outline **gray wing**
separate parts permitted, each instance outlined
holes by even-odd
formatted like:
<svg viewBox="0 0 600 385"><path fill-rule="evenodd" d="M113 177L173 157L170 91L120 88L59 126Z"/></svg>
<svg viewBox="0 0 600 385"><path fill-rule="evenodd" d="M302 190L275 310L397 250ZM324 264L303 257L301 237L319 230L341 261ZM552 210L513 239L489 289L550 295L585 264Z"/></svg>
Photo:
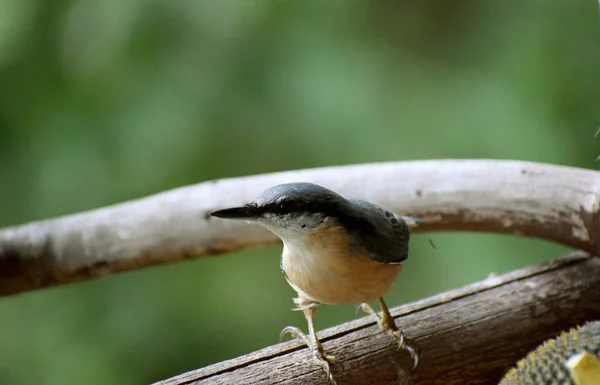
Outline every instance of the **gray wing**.
<svg viewBox="0 0 600 385"><path fill-rule="evenodd" d="M361 200L349 200L359 214L363 219L364 226L359 229L355 230L357 238L361 240L362 247L367 250L372 259L378 262L388 264L398 264L404 262L408 257L410 235L409 226L401 217L374 204Z"/></svg>

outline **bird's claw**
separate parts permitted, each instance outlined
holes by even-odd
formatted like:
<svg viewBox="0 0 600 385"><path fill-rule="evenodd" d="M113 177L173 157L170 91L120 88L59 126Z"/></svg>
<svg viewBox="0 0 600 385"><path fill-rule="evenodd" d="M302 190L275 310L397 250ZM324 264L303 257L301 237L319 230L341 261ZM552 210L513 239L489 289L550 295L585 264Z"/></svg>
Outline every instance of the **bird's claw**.
<svg viewBox="0 0 600 385"><path fill-rule="evenodd" d="M294 338L306 344L312 352L313 359L322 369L325 373L331 385L338 385L331 372L331 365L335 364L336 360L334 356L325 354L320 344L314 343L298 328L293 326L289 326L284 328L280 334L280 342L286 334L290 334Z"/></svg>
<svg viewBox="0 0 600 385"><path fill-rule="evenodd" d="M359 304L356 310L355 314L358 314L358 311L361 310L364 312L376 317L379 321L381 317L379 315L368 303L362 303L360 304Z"/></svg>
<svg viewBox="0 0 600 385"><path fill-rule="evenodd" d="M330 365L332 365L335 361L334 357L323 354L316 349L313 349L313 358L316 363L320 366L325 373L328 379L329 383L333 385L338 385L334 378L332 374Z"/></svg>
<svg viewBox="0 0 600 385"><path fill-rule="evenodd" d="M293 338L299 340L305 344L310 347L311 345L310 341L306 335L298 328L293 326L287 326L281 331L280 336L280 341L282 341L286 334L290 334Z"/></svg>
<svg viewBox="0 0 600 385"><path fill-rule="evenodd" d="M390 331L390 333L394 339L398 342L398 350L402 349L407 351L413 359L413 366L412 371L416 370L419 362L419 349L417 344L409 338L404 336L404 333L400 330L396 330L394 331Z"/></svg>
<svg viewBox="0 0 600 385"><path fill-rule="evenodd" d="M402 349L407 351L413 359L413 365L412 372L417 368L419 361L419 349L416 343L404 335L404 334L396 325L394 319L388 316L384 313L383 317L378 314L368 303L361 303L357 309L357 311L360 309L367 313L376 317L381 330L386 331L395 339L398 345L398 350Z"/></svg>

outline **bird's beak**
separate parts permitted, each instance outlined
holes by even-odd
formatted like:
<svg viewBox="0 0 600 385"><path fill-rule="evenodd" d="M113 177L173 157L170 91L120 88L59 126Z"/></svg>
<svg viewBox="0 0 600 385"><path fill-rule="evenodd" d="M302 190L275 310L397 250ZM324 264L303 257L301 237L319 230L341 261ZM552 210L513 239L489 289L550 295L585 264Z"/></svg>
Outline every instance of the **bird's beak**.
<svg viewBox="0 0 600 385"><path fill-rule="evenodd" d="M238 207L224 209L215 211L210 213L209 215L212 216L225 219L234 219L247 220L259 217L260 214L257 208L253 206L244 206Z"/></svg>
<svg viewBox="0 0 600 385"><path fill-rule="evenodd" d="M406 216L402 216L401 218L407 223L410 228L417 227L425 222L423 219L414 217Z"/></svg>

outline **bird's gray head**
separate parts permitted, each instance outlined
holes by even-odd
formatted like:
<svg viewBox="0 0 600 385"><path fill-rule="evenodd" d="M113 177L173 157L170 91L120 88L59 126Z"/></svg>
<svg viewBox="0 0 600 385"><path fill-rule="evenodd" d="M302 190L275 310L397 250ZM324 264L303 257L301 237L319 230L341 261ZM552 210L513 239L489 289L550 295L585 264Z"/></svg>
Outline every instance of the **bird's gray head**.
<svg viewBox="0 0 600 385"><path fill-rule="evenodd" d="M347 199L332 191L316 184L300 182L277 185L267 189L251 202L243 206L220 210L210 213L211 216L230 219L239 219L259 224L279 237L287 244L303 244L305 237L326 227L332 231L332 227L348 236L349 247L369 255L376 261L384 263L400 263L408 257L409 228L423 222L416 218L400 216L382 209L374 204L361 200Z"/></svg>
<svg viewBox="0 0 600 385"><path fill-rule="evenodd" d="M293 237L312 232L333 221L338 220L349 208L349 203L347 199L332 191L316 184L301 182L295 182L273 186L267 189L251 202L243 206L220 210L210 213L211 216L230 219L240 219L259 224L280 237L285 238Z"/></svg>

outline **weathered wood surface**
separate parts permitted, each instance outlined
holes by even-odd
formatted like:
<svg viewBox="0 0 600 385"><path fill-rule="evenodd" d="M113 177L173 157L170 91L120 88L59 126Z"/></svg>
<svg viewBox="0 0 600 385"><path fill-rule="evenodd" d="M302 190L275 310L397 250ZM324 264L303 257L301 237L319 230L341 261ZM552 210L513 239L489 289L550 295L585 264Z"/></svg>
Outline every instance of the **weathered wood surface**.
<svg viewBox="0 0 600 385"><path fill-rule="evenodd" d="M49 286L90 279L102 275L195 257L222 253L248 246L276 242L276 238L263 229L237 221L209 219L208 212L229 206L243 204L258 195L263 189L276 184L293 181L311 181L332 189L346 196L366 199L398 213L423 217L429 221L419 231L452 230L485 231L543 238L595 254L600 254L598 236L599 227L598 206L600 191L600 172L528 162L489 160L435 160L361 165L303 170L213 181L169 191L142 199L83 213L6 228L0 230L0 295L12 294Z"/></svg>
<svg viewBox="0 0 600 385"><path fill-rule="evenodd" d="M333 367L339 384L430 384L443 385L496 384L505 371L528 351L560 331L588 320L600 319L600 259L579 253L544 264L489 278L480 282L393 309L397 324L403 328L408 336L414 337L422 349L420 366L411 378L401 368L409 368L411 363L407 354L396 350L390 337L379 332L373 318L365 317L319 332L326 349L344 364L344 372L339 365ZM155 385L247 384L326 384L325 376L313 363L308 349L294 341L275 345L236 359L223 362L160 382ZM223 339L224 344L234 342Z"/></svg>

